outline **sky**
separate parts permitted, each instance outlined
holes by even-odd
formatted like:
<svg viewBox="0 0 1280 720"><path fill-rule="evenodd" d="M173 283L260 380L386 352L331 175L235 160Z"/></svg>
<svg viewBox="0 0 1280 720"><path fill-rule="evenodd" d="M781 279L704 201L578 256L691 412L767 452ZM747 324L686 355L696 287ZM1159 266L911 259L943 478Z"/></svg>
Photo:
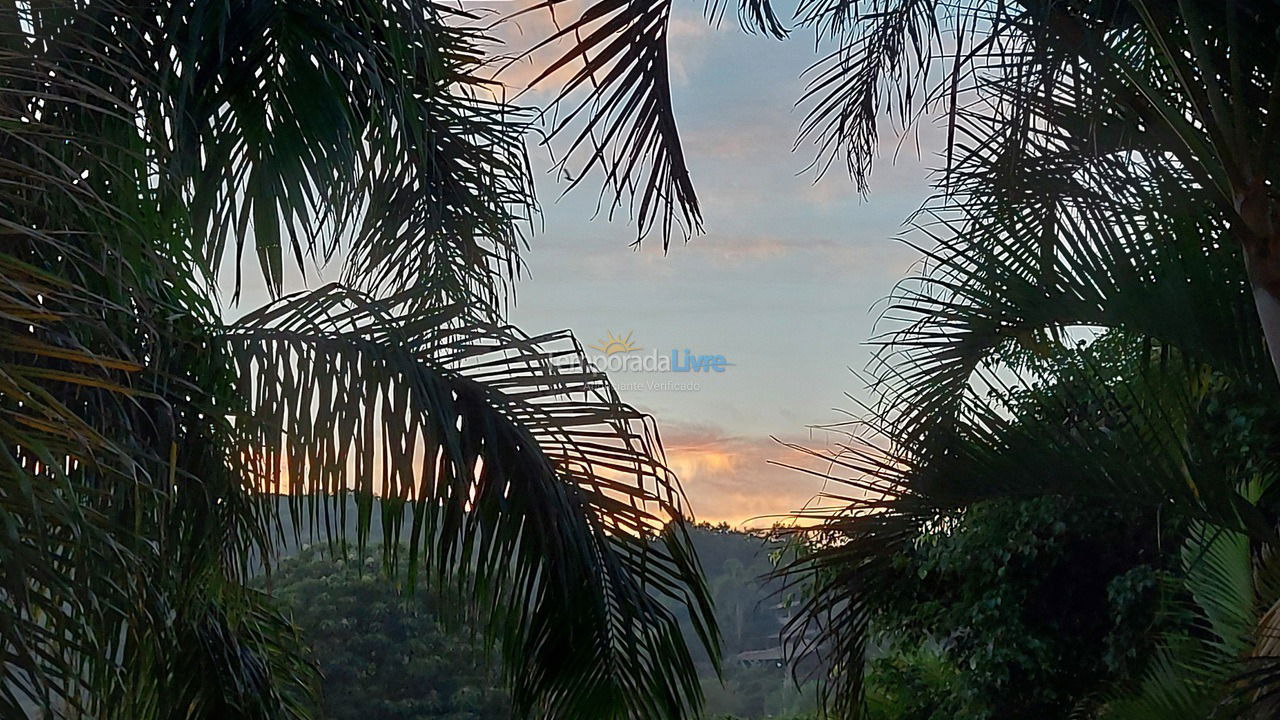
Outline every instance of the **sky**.
<svg viewBox="0 0 1280 720"><path fill-rule="evenodd" d="M670 464L681 478L696 519L759 526L806 504L822 487L817 479L769 462L795 463L804 459L777 440L822 447L828 435L807 428L843 419L866 384L851 371L864 369L874 349L867 345L884 299L918 259L918 253L896 240L906 220L927 198L929 170L938 160L924 140L901 144L889 132L865 199L839 167L815 183L811 149L791 150L803 112L794 107L804 88L800 76L815 58L812 38L798 35L784 42L742 32L733 18L714 28L702 17L700 3L675 3L670 42L674 104L685 151L703 211L705 233L684 243L677 239L664 256L660 236L649 237L635 250L635 225L596 214L598 187L583 186L564 197L546 150L533 150L544 225L531 239L525 276L517 285L512 321L530 334L569 327L586 347L628 333L640 352L722 355L729 364L721 373L610 373L623 399L656 417ZM918 136L938 136L926 128Z"/></svg>
<svg viewBox="0 0 1280 720"><path fill-rule="evenodd" d="M715 28L703 17L701 3L677 2L669 31L673 98L684 149L701 204L705 232L685 242L675 238L666 254L657 235L634 247L635 225L597 213L599 187L587 182L566 196L545 148L531 149L542 216L523 256L525 271L516 285L510 320L529 335L570 328L593 358L602 354L591 348L612 336L630 337L637 354L723 356L723 372L679 373L610 372L624 400L655 417L671 468L679 475L696 520L765 527L810 503L823 487L819 479L774 463L821 467L783 442L819 449L839 437L811 427L845 420L867 392L854 371L865 369L874 349L868 345L885 298L918 259L918 253L895 239L929 194L929 168L936 166L937 129L920 128L904 142L888 131L866 198L838 167L819 179L807 167L814 156L809 148L791 151L803 113L794 106L803 91L802 74L816 57L811 37L798 34L786 42L742 32L732 16ZM223 312L232 319L267 301L266 289L248 273L242 303ZM335 278L341 257L306 283L286 268L288 292ZM547 19L527 17L518 29L525 38L547 36ZM536 73L519 65L502 77L511 85L527 83ZM551 90L536 90L520 99L531 105L546 102ZM233 256L229 253L222 284L230 283Z"/></svg>

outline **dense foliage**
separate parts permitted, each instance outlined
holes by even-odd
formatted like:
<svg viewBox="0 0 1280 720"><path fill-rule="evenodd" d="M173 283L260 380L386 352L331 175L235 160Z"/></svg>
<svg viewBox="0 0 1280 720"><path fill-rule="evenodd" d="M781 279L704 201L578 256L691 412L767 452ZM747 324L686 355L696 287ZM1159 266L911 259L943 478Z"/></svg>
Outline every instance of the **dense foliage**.
<svg viewBox="0 0 1280 720"><path fill-rule="evenodd" d="M788 633L796 655L819 658L827 706L840 718L862 717L880 610L898 591L904 556L924 562L924 580L945 577L946 557L919 555L946 527L1035 498L1069 498L1073 505L1180 530L1162 537L1155 579L1124 575L1140 540L1114 566L1102 558L1067 573L1084 584L1074 598L1085 617L1065 619L1059 629L1092 635L1096 648L1043 641L1042 621L980 603L1042 600L990 575L991 588L957 597L950 586L922 586L944 606L929 609L933 646L909 648L896 668L907 686L945 682L968 691L967 713L990 714L1004 698L976 697L978 690L1040 680L1009 699L1017 713L1119 718L1275 717L1280 683L1280 577L1274 423L1255 411L1280 405L1280 191L1276 132L1280 87L1275 61L1280 7L1269 2L983 2L820 1L803 4L801 15L833 49L812 75L804 133L820 141L822 153L867 180L886 114L909 128L930 117L948 129L935 194L915 217L907 239L922 251L920 270L902 282L887 303L869 401L836 451L814 453L831 463L835 508L809 514L804 555L788 569L805 600ZM1132 671L1111 657L1097 607L1160 587L1155 649L1136 648ZM1072 652L1102 661L1083 674ZM1053 549L1027 538L1052 568ZM944 608L976 611L963 622ZM973 623L974 637L952 636ZM966 542L968 528L945 541Z"/></svg>
<svg viewBox="0 0 1280 720"><path fill-rule="evenodd" d="M471 14L440 4L393 0L135 2L63 0L0 9L0 407L1 715L48 711L110 719L303 717L316 684L296 630L246 578L279 536L276 496L316 526L344 529L352 496L355 536L395 539L377 560L404 582L465 599L465 616L496 642L513 713L524 717L674 720L700 712L705 670L726 662L724 703L748 713L792 710L769 658L754 558L726 557L703 584L680 496L648 417L623 404L567 333L530 338L507 326L504 310L535 204L523 141L533 114L493 98L486 32ZM1279 4L1198 0L802 0L795 15L829 49L812 71L800 139L816 142L819 169L840 161L865 189L885 116L908 127L934 112L948 136L936 193L911 231L927 262L892 297L868 415L829 459L842 507L807 516L785 593L801 601L785 632L797 661L816 670L828 709L839 717L1020 717L1183 720L1280 714L1280 421L1280 385ZM549 133L569 140L561 168L574 186L594 171L614 207L629 200L641 234L702 222L674 121L666 42L672 0L590 0L553 31L567 43L538 79L569 71ZM217 288L226 258L237 290L254 261L274 301L227 326ZM428 654L448 645L425 621L364 595L385 631ZM405 710L472 712L490 701L457 688L425 699L387 682L384 699ZM340 256L342 283L281 297L287 264L305 274ZM767 0L743 0L742 23L778 38L788 33ZM362 681L379 649L351 641L332 651ZM728 653L717 645L716 619L728 628Z"/></svg>
<svg viewBox="0 0 1280 720"><path fill-rule="evenodd" d="M895 559L900 581L880 594L877 621L886 649L872 661L869 680L873 694L898 705L896 713L883 712L880 717L980 720L1015 717L1069 718L1105 690L1136 680L1153 654L1161 627L1158 615L1161 573L1172 568L1178 538L1171 528L1158 529L1153 512L1117 509L1080 499L1051 497L1028 500L998 500L972 505L948 518Z"/></svg>
<svg viewBox="0 0 1280 720"><path fill-rule="evenodd" d="M456 617L450 623L441 598L403 591L385 576L380 553L352 554L344 560L335 560L315 549L310 549L283 564L270 578L273 595L281 601L308 644L322 674L322 717L338 720L505 720L511 716L510 700L482 639L460 628Z"/></svg>
<svg viewBox="0 0 1280 720"><path fill-rule="evenodd" d="M413 0L54 1L0 6L0 526L0 717L40 711L113 720L299 717L315 685L296 632L246 580L279 539L278 496L322 530L340 530L354 498L354 535L367 539L378 494L383 533L407 548L383 558L401 578L465 597L483 631L499 637L515 715L540 717L680 718L696 712L702 698L692 656L670 607L682 607L700 643L717 653L714 620L685 528L682 495L647 416L624 404L568 332L529 337L506 323L505 310L535 204L524 141L532 113L497 99L489 79L493 37L456 7ZM273 300L228 325L221 312L255 273ZM342 282L283 296L286 274L313 275L328 263Z"/></svg>
<svg viewBox="0 0 1280 720"><path fill-rule="evenodd" d="M269 588L298 628L322 674L323 715L337 720L414 719L487 720L510 717L510 704L495 653L491 652L483 635L462 629L472 625L456 595L411 590L386 576L381 553L376 547L359 556L350 548L345 559L336 559L320 546L306 546L256 583ZM720 674L706 656L697 663L708 717L741 720L780 718L807 720L817 708L812 687L798 689L782 662L741 662L741 652L778 650L779 632L787 612L773 595L777 583L766 578L772 567L770 553L778 548L760 536L704 524L690 530L694 547L703 560L720 622L727 628ZM685 617L680 628L691 641L696 641L696 630ZM302 526L300 534L307 538L311 529Z"/></svg>
<svg viewBox="0 0 1280 720"><path fill-rule="evenodd" d="M721 715L740 719L799 717L817 709L813 686L797 687L787 665L780 656L780 632L791 612L780 593L780 583L769 578L779 546L758 535L732 530L728 526L700 524L692 532L692 540L702 562L722 633L721 671L718 675L707 657L699 665L706 712L713 717ZM754 660L762 654L767 657L771 652L779 652L778 660Z"/></svg>

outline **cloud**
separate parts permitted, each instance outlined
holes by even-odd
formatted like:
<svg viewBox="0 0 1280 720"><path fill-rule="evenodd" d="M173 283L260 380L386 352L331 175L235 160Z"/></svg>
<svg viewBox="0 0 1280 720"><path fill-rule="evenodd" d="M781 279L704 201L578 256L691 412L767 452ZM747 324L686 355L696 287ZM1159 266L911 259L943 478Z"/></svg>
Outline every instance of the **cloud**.
<svg viewBox="0 0 1280 720"><path fill-rule="evenodd" d="M697 73L705 58L705 39L710 31L707 21L699 17L691 18L673 16L668 22L668 59L672 83L678 86L689 85L691 76Z"/></svg>
<svg viewBox="0 0 1280 720"><path fill-rule="evenodd" d="M790 153L786 151L793 139L794 128L789 117L778 111L763 112L755 111L750 116L696 127L681 132L691 155L700 161L715 160L742 160L759 161L763 155L774 156L791 159Z"/></svg>
<svg viewBox="0 0 1280 720"><path fill-rule="evenodd" d="M666 422L663 434L668 463L680 478L696 519L700 521L725 522L735 526L766 527L786 519L787 515L812 505L826 484L823 479L776 463L821 470L821 461L793 450L771 437L728 434L712 426ZM805 435L780 439L820 450L825 444L821 437Z"/></svg>
<svg viewBox="0 0 1280 720"><path fill-rule="evenodd" d="M551 38L577 20L593 5L593 0L559 0L551 9L539 7L531 0L518 0L510 6L507 18L493 26L493 33L503 44L502 55L520 59L516 62L499 64L501 71L495 78L510 90L509 97L521 91L528 91L518 97L525 102L546 103L553 99L566 82L583 68L581 59L567 64L530 89L530 84L552 63L559 59L577 40L571 33L541 47L536 47ZM696 18L672 17L668 25L668 53L669 71L673 82L678 85L687 84L691 75L698 71L704 55L703 42L709 31L707 23ZM598 22L589 29L599 28Z"/></svg>
<svg viewBox="0 0 1280 720"><path fill-rule="evenodd" d="M587 0L565 0L556 4L554 11L534 8L534 3L522 1L510 5L509 15L493 27L493 35L503 43L501 53L509 62L495 63L493 77L507 89L506 99L529 104L544 104L554 98L560 88L583 68L581 62L568 63L532 88L531 83L552 63L572 46L573 37L562 37L526 55L541 43L551 38L588 7Z"/></svg>
<svg viewBox="0 0 1280 720"><path fill-rule="evenodd" d="M886 294L892 283L904 277L921 257L917 250L887 237L859 238L852 234L846 238L806 235L743 234L715 229L686 243L675 243L665 252L659 238L650 238L637 249L629 245L625 234L632 229L617 220L611 236L562 233L541 234L533 240L533 251L527 255L529 278L542 279L548 266L572 269L581 282L621 290L649 287L677 288L680 283L741 283L856 280L882 283Z"/></svg>
<svg viewBox="0 0 1280 720"><path fill-rule="evenodd" d="M798 259L816 268L845 271L862 265L871 257L879 258L892 243L869 243L852 240L837 240L830 237L714 234L695 239L681 250L687 254L705 259L715 265L732 266L750 263L773 263L782 258Z"/></svg>

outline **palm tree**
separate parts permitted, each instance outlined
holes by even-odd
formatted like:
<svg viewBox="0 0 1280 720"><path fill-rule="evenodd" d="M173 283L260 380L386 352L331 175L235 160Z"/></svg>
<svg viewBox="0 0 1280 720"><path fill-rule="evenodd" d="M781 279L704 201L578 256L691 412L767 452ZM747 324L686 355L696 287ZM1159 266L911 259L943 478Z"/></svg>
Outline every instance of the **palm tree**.
<svg viewBox="0 0 1280 720"><path fill-rule="evenodd" d="M1049 0L802 0L794 17L799 26L813 30L824 53L810 72L798 145L813 144L819 173L840 162L865 191L885 119L908 128L937 117L948 131L937 195L916 219L913 237L926 256L922 271L896 292L876 374L877 399L836 462L845 486L807 535L818 550L791 567L792 578L815 585L791 638L826 661L828 702L840 716L857 717L871 595L893 572L891 557L938 520L982 499L1050 494L1083 495L1165 509L1248 539L1257 587L1218 583L1216 601L1201 595L1192 611L1222 643L1214 657L1232 662L1226 674L1210 671L1208 705L1219 705L1225 677L1240 677L1239 649L1255 654L1245 700L1262 714L1274 685L1274 570L1267 560L1276 541L1270 444L1220 462L1206 462L1209 407L1220 392L1265 406L1275 402L1280 360L1280 284L1277 280L1280 156L1274 130L1280 105L1275 4L1249 1ZM681 152L665 71L667 1L598 0L563 27L571 46L548 72L583 61L560 100L578 108L553 128L569 140L565 162L603 170L621 204L634 187L640 216L667 230L673 217L697 230L697 204ZM766 1L742 0L739 10L744 26L778 36L787 33ZM1080 340L1084 334L1106 334L1138 364L1108 365ZM1063 354L1090 381L1063 383ZM1225 599L1248 611L1213 626ZM1240 555L1202 552L1222 570ZM1252 628L1243 644L1234 636L1243 624Z"/></svg>
<svg viewBox="0 0 1280 720"><path fill-rule="evenodd" d="M799 0L794 17L797 26L813 31L824 54L812 68L800 103L808 108L796 146L815 145L814 166L823 172L842 161L860 189L866 192L878 145L880 123L888 119L908 127L939 114L947 125L946 162L939 185L948 189L965 175L959 159L975 145L993 144L1007 154L1006 178L1026 152L1050 133L1061 146L1083 154L1105 156L1122 165L1143 154L1166 153L1221 213L1222 229L1240 248L1276 370L1280 374L1280 249L1277 245L1280 211L1272 184L1280 170L1273 125L1280 98L1280 79L1270 59L1276 44L1274 7L1252 1L1049 0ZM678 135L667 73L667 28L672 0L595 0L543 43L573 41L533 82L542 82L564 67L576 68L557 99L571 107L551 128L567 140L562 163L579 182L594 168L605 172L615 208L630 198L642 236L657 225L668 242L675 221L689 232L700 230L700 212ZM743 28L780 38L788 34L768 0L740 0L739 15ZM718 21L727 4L706 3L708 15ZM560 9L565 0L543 0L536 8Z"/></svg>
<svg viewBox="0 0 1280 720"><path fill-rule="evenodd" d="M875 404L836 462L847 488L811 533L817 549L789 569L814 587L792 632L800 651L817 652L829 674L828 700L842 716L858 717L863 658L877 587L893 580L893 555L976 501L1053 494L1090 497L1182 515L1207 528L1188 540L1185 570L1194 638L1217 638L1211 653L1172 636L1140 700L1119 698L1104 705L1109 717L1142 717L1133 708L1162 708L1160 717L1204 717L1205 707L1269 716L1275 683L1273 649L1275 513L1273 446L1269 429L1260 447L1226 442L1235 452L1222 454L1213 406L1225 398L1242 405L1275 406L1275 339L1269 308L1268 243L1250 208L1274 201L1248 185L1274 167L1267 109L1277 96L1272 68L1251 67L1275 45L1273 9L1245 3L1029 3L975 4L954 16L953 50L942 58L944 20L930 3L902 3L850 20L857 40L827 66L810 92L817 104L806 129L829 136L857 173L866 171L875 130L874 99L887 89L911 109L913 88L944 62L943 78L927 97L941 107L951 135L938 195L916 219L914 239L926 256L922 272L900 286L886 315L897 327L883 336ZM1087 338L1099 335L1124 348L1125 364L1111 364ZM1249 549L1245 553L1220 551L1224 537ZM1254 576L1248 584L1209 581ZM903 81L897 90L884 87L884 77Z"/></svg>
<svg viewBox="0 0 1280 720"><path fill-rule="evenodd" d="M1269 549L1275 540L1267 493L1251 499L1246 483L1272 472L1264 453L1215 467L1196 460L1209 389L1220 385L1273 402L1280 347L1275 269L1277 153L1272 131L1280 97L1274 61L1276 9L1263 2L1052 1L814 0L800 3L795 19L829 49L811 72L800 139L815 143L819 170L841 161L865 190L884 117L908 125L938 115L949 132L938 196L919 218L917 240L928 257L922 277L904 284L890 313L903 324L884 338L878 405L839 461L850 488L812 534L825 549L793 568L819 585L793 637L824 639L835 709L855 716L868 611L867 596L890 569L885 560L941 515L983 498L1044 493L1086 494L1170 508ZM666 87L644 69L659 68L668 3L601 0L564 29L579 40L566 55L588 58L578 81L594 83L588 99L604 108L584 121L614 130L625 108L654 108L616 137L612 155L587 147L585 165L619 157L614 173L627 177L641 157L672 180L640 187L676 187L685 174ZM1120 332L1143 370L1108 368L1086 348L1065 350L1093 376L1089 383L1046 382L1064 369L1027 366L1025 353L1061 344L1077 326ZM783 31L766 3L742 2L743 23L777 35ZM1012 385L1030 387L1039 407L1011 417ZM1258 614L1276 600L1264 583L1256 596L1235 598ZM697 207L689 191L668 193L687 214ZM808 624L822 624L829 633L805 633ZM1271 363L1259 339L1266 334Z"/></svg>
<svg viewBox="0 0 1280 720"><path fill-rule="evenodd" d="M665 599L687 606L710 650L718 642L705 587L685 529L683 501L650 419L623 403L567 332L530 337L504 323L502 314L534 203L523 141L530 115L496 98L485 77L489 42L471 17L441 5L393 0L154 3L69 0L11 4L0 13L0 532L1 715L19 717L34 709L102 718L301 717L308 714L317 680L298 636L265 596L244 585L255 562L269 559L283 532L277 498L340 540L348 499L355 498L357 543L368 540L375 511L389 540L386 565L407 582L429 582L471 608L479 633L499 646L518 714L537 717L676 718L695 711L701 698L692 660ZM230 326L223 323L216 289L223 273L234 273L236 290L251 255L276 299ZM305 273L342 255L342 282L283 296L287 265Z"/></svg>

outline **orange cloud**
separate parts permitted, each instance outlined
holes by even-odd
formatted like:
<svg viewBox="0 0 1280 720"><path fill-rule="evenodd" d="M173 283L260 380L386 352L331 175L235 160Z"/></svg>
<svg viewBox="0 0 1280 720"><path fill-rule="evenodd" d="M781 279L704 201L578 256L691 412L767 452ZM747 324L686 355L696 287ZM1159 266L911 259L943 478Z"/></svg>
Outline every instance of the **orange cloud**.
<svg viewBox="0 0 1280 720"><path fill-rule="evenodd" d="M664 442L669 466L680 478L696 520L715 523L726 522L733 526L764 527L786 520L789 514L813 505L826 483L820 478L776 463L821 470L823 464L819 460L795 451L771 437L727 435L715 428L665 423ZM806 435L786 439L806 446L821 449L827 444L822 437Z"/></svg>
<svg viewBox="0 0 1280 720"><path fill-rule="evenodd" d="M515 62L498 64L500 71L493 77L523 101L543 104L552 99L567 82L582 69L583 63L579 61L568 63L532 88L531 83L553 62L559 59L578 40L573 35L566 35L525 56L536 47L576 21L592 6L594 0L562 0L550 8L535 0L519 0L504 4L503 18L492 27L493 34L504 44L504 54L510 58L521 58ZM674 83L683 84L700 63L700 42L711 29L701 18L672 17L668 24L669 67ZM589 30L599 28L601 21L591 26Z"/></svg>

